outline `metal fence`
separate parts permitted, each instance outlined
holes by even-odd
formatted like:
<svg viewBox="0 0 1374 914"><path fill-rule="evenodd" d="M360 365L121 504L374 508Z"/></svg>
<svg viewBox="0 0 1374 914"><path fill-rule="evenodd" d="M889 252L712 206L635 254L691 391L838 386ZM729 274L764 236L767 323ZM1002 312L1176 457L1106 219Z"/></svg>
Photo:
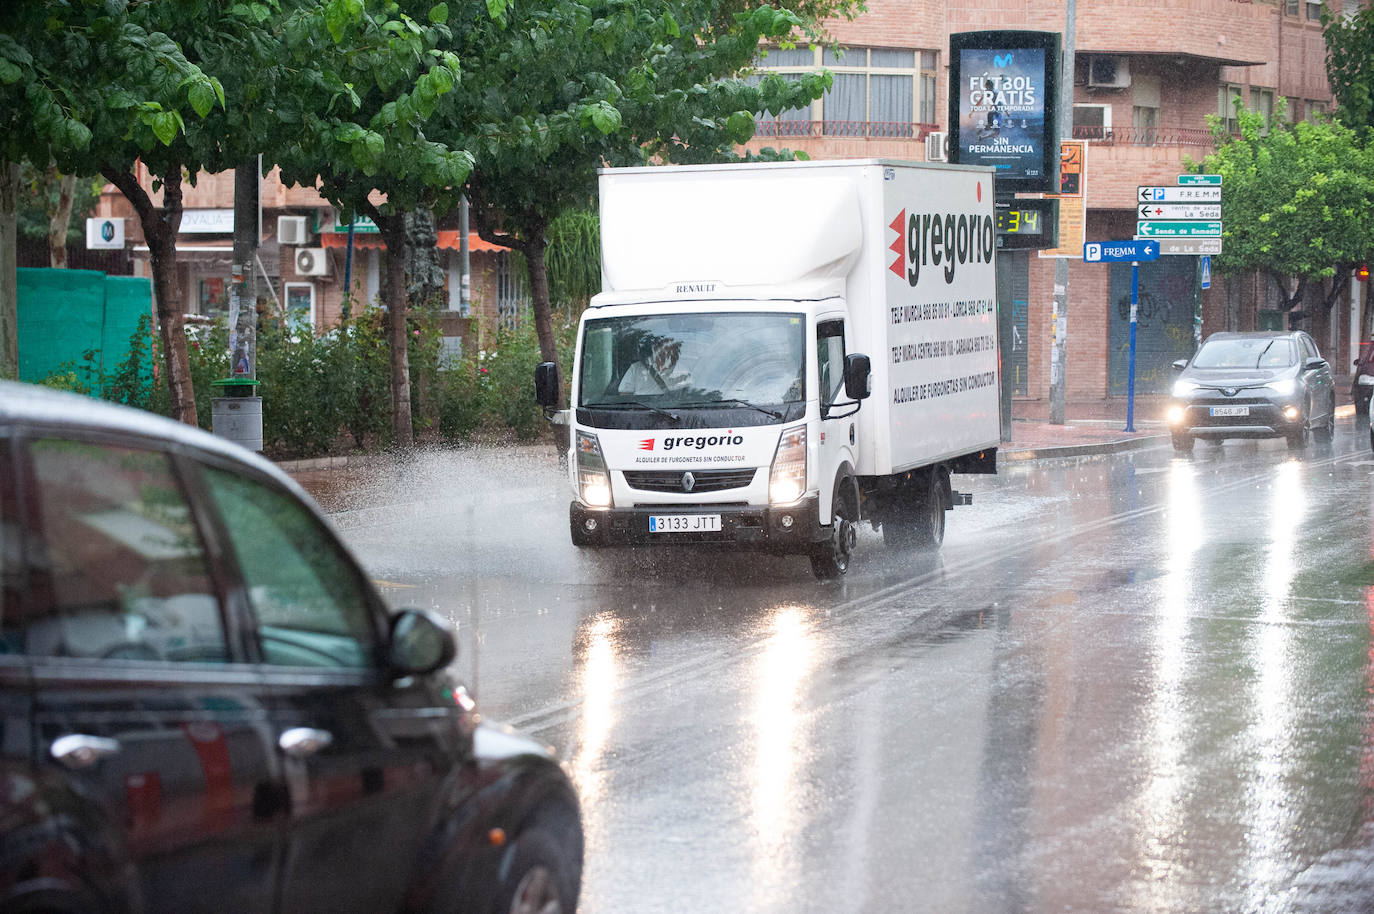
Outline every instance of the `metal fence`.
<svg viewBox="0 0 1374 914"><path fill-rule="evenodd" d="M931 132L938 129L938 125L913 122L852 121L836 120L762 120L757 123L755 135L761 137L829 137L854 138L902 138L922 140Z"/></svg>

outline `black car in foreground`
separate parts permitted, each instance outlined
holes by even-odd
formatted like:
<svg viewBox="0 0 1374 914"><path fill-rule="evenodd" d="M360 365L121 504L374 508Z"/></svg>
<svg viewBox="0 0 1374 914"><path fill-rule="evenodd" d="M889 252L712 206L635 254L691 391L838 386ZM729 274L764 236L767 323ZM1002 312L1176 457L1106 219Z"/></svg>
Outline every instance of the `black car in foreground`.
<svg viewBox="0 0 1374 914"><path fill-rule="evenodd" d="M1241 333L1225 332L1210 334L1190 360L1178 360L1172 364L1180 373L1174 384L1167 416L1174 448L1182 453L1190 451L1196 438L1208 439L1285 437L1291 449L1304 448L1313 432L1328 441L1334 429L1335 389L1331 369L1308 334L1302 331Z"/></svg>
<svg viewBox="0 0 1374 914"><path fill-rule="evenodd" d="M580 892L583 840L578 800L568 778L546 749L512 731L484 723L463 687L444 673L457 649L447 624L420 610L391 611L303 490L269 462L215 436L138 411L21 384L0 382L0 912L453 912L457 914L571 914Z"/></svg>

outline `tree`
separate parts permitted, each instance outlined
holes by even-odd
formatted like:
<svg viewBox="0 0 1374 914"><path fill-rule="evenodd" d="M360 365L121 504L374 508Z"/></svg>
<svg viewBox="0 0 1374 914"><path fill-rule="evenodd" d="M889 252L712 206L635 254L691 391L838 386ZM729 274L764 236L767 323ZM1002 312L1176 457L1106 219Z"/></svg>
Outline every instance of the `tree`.
<svg viewBox="0 0 1374 914"><path fill-rule="evenodd" d="M1374 127L1374 9L1366 7L1351 15L1334 15L1323 7L1323 32L1326 44L1326 68L1331 89L1337 104L1335 118L1354 129Z"/></svg>
<svg viewBox="0 0 1374 914"><path fill-rule="evenodd" d="M82 220L93 211L99 198L103 181L60 173L53 163L43 168L27 163L21 167L21 185L26 197L16 209L18 235L25 237L40 237L48 239L50 267L61 268L67 266L67 245L84 240L84 229L76 220Z"/></svg>
<svg viewBox="0 0 1374 914"><path fill-rule="evenodd" d="M1203 171L1223 175L1223 253L1216 258L1216 269L1226 275L1258 270L1274 282L1292 327L1307 315L1303 304L1311 299L1328 311L1347 285L1351 270L1374 252L1374 150L1359 143L1353 130L1337 122L1321 120L1285 125L1278 116L1270 124L1263 116L1239 106L1240 135L1232 137L1214 115L1211 120L1218 150L1202 162Z"/></svg>
<svg viewBox="0 0 1374 914"><path fill-rule="evenodd" d="M681 0L651 5L635 0L601 0L564 3L512 4L499 16L466 15L454 24L455 48L466 68L456 134L449 141L474 153L474 174L466 189L472 203L472 220L481 238L522 252L528 268L535 325L543 359L557 362L545 258L549 223L565 211L593 207L599 166L645 164L651 161L712 161L733 156L734 147L753 138L753 111L779 111L808 104L829 87L829 74L817 73L792 82L773 75L754 85L735 76L754 59L761 39L784 40L803 23L801 16L782 9L727 0ZM808 7L809 14L847 7L847 3Z"/></svg>
<svg viewBox="0 0 1374 914"><path fill-rule="evenodd" d="M461 187L471 169L470 155L429 139L430 122L451 121L454 91L459 75L458 57L440 47L451 40L447 4L413 3L384 14L371 12L358 0L333 0L323 9L301 12L283 32L282 56L293 66L318 67L328 77L281 97L273 114L284 127L263 127L272 155L286 181L317 186L344 218L360 214L372 217L387 249L385 294L387 333L390 348L392 427L395 444L405 448L413 442L407 332L406 213L421 207L444 209L443 187ZM321 47L319 34L329 34L333 43Z"/></svg>
<svg viewBox="0 0 1374 914"><path fill-rule="evenodd" d="M142 222L152 255L155 288L174 417L194 424L196 418L183 330L184 321L174 267L174 242L180 219L182 168L200 165L187 138L183 113L204 116L224 101L222 85L192 62L166 31L214 36L215 3L168 0L158 3L6 4L0 11L0 161L46 166L50 161L67 174L103 174L131 200ZM166 182L161 206L154 205L135 174L139 162ZM0 323L12 327L16 317L12 299L0 305ZM12 225L12 208L2 216Z"/></svg>

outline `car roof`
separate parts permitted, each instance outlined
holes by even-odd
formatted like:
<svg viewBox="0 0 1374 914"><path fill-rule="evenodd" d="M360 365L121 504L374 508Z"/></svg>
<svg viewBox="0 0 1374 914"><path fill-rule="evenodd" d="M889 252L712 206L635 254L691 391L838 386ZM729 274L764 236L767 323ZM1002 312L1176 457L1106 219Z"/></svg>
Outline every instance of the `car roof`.
<svg viewBox="0 0 1374 914"><path fill-rule="evenodd" d="M1209 335L1204 342L1212 340L1243 339L1293 339L1302 335L1303 331L1256 331L1250 332L1228 331L1219 331Z"/></svg>
<svg viewBox="0 0 1374 914"><path fill-rule="evenodd" d="M113 432L160 440L203 452L249 467L286 485L298 494L303 494L299 486L273 463L235 443L186 424L135 408L22 382L0 381L0 429L17 424L92 432Z"/></svg>

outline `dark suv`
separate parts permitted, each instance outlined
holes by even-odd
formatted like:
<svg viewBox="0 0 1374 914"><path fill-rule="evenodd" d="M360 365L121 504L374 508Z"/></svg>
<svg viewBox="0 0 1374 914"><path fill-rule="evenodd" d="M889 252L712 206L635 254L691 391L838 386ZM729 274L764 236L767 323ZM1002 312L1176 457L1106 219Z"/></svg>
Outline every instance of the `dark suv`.
<svg viewBox="0 0 1374 914"><path fill-rule="evenodd" d="M1180 373L1174 385L1167 416L1175 449L1189 452L1196 437L1219 441L1229 438L1285 437L1291 448L1305 448L1312 432L1329 441L1334 428L1336 398L1332 372L1309 335L1301 331L1282 332L1214 333L1207 338L1190 360L1178 360L1172 364Z"/></svg>
<svg viewBox="0 0 1374 914"><path fill-rule="evenodd" d="M448 625L419 610L388 611L368 578L301 489L270 463L215 436L138 411L25 385L0 382L0 911L332 912L573 912L580 889L583 843L578 801L567 775L544 748L512 732L482 722L464 688L444 674L456 651Z"/></svg>

